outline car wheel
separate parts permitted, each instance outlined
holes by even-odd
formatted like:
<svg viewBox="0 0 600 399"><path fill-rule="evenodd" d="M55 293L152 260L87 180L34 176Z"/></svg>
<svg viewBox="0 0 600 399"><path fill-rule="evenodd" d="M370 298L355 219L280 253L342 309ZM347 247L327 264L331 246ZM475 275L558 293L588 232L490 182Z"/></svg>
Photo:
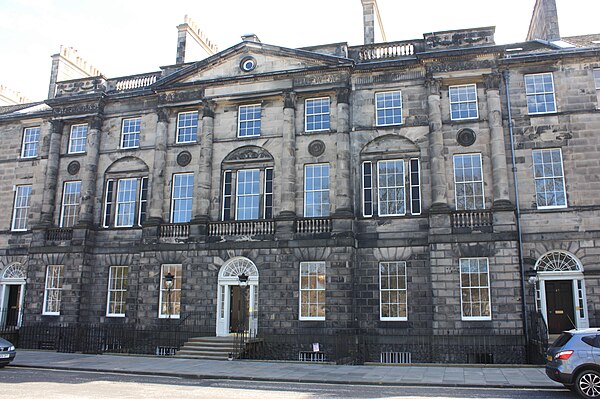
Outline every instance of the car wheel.
<svg viewBox="0 0 600 399"><path fill-rule="evenodd" d="M583 398L600 398L600 373L596 371L592 370L586 370L577 375L575 386L577 391Z"/></svg>

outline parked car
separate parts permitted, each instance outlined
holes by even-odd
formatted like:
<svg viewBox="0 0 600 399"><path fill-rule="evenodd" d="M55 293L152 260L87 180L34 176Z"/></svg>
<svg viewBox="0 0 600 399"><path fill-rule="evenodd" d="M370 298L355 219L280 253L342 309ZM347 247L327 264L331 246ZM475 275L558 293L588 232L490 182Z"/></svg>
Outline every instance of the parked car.
<svg viewBox="0 0 600 399"><path fill-rule="evenodd" d="M3 367L7 365L14 359L16 355L15 346L7 340L0 338L0 367Z"/></svg>
<svg viewBox="0 0 600 399"><path fill-rule="evenodd" d="M550 347L547 352L546 375L553 380L561 383L584 398L600 398L600 328L590 328L581 330L572 330L563 332Z"/></svg>

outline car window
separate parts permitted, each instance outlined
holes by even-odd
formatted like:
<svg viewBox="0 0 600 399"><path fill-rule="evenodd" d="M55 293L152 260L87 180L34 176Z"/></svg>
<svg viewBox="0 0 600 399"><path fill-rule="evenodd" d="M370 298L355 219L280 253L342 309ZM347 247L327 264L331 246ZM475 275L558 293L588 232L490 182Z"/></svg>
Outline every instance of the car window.
<svg viewBox="0 0 600 399"><path fill-rule="evenodd" d="M598 348L600 347L599 340L597 335L592 335L588 336L585 336L581 338L582 341L587 344L594 347Z"/></svg>
<svg viewBox="0 0 600 399"><path fill-rule="evenodd" d="M552 347L560 347L565 345L572 337L573 336L569 333L565 333L567 332L563 333L556 339L552 345Z"/></svg>

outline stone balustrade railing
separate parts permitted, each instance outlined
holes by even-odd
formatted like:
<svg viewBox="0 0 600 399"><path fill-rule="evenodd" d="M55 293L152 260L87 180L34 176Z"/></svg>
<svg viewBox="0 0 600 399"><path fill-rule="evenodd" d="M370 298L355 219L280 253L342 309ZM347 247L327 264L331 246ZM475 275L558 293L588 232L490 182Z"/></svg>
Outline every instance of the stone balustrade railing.
<svg viewBox="0 0 600 399"><path fill-rule="evenodd" d="M73 229L69 228L52 228L46 230L46 241L67 241L72 240L73 236Z"/></svg>
<svg viewBox="0 0 600 399"><path fill-rule="evenodd" d="M134 90L142 88L147 87L153 84L157 81L161 74L159 71L154 73L132 76L116 79L115 88L116 91L123 91Z"/></svg>
<svg viewBox="0 0 600 399"><path fill-rule="evenodd" d="M275 234L275 223L271 220L253 220L251 221L241 221L213 222L208 225L208 236L248 236L266 234Z"/></svg>
<svg viewBox="0 0 600 399"><path fill-rule="evenodd" d="M160 225L158 235L159 233L159 238L189 238L190 228L189 224L183 223L174 223L172 224L164 224Z"/></svg>
<svg viewBox="0 0 600 399"><path fill-rule="evenodd" d="M358 52L358 57L359 61L383 60L388 59L392 59L412 56L416 53L419 46L418 40L414 42L394 42L375 44L361 46Z"/></svg>
<svg viewBox="0 0 600 399"><path fill-rule="evenodd" d="M453 228L463 228L486 227L491 227L493 224L493 215L492 211L488 210L470 210L466 211L455 211L451 213L451 224Z"/></svg>
<svg viewBox="0 0 600 399"><path fill-rule="evenodd" d="M308 218L306 219L300 219L296 221L296 227L295 229L296 233L324 233L332 231L332 223L331 219L327 218Z"/></svg>

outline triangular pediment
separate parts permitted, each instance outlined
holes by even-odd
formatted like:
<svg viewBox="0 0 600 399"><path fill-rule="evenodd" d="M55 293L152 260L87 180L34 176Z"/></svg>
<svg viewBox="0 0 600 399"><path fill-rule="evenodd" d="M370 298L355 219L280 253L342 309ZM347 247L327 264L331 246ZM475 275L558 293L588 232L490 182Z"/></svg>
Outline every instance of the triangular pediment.
<svg viewBox="0 0 600 399"><path fill-rule="evenodd" d="M156 83L155 87L162 87L175 84L190 84L198 82L240 78L273 74L277 74L347 65L351 65L353 61L349 59L304 50L292 49L253 42L243 42L201 61L192 64L167 77Z"/></svg>

